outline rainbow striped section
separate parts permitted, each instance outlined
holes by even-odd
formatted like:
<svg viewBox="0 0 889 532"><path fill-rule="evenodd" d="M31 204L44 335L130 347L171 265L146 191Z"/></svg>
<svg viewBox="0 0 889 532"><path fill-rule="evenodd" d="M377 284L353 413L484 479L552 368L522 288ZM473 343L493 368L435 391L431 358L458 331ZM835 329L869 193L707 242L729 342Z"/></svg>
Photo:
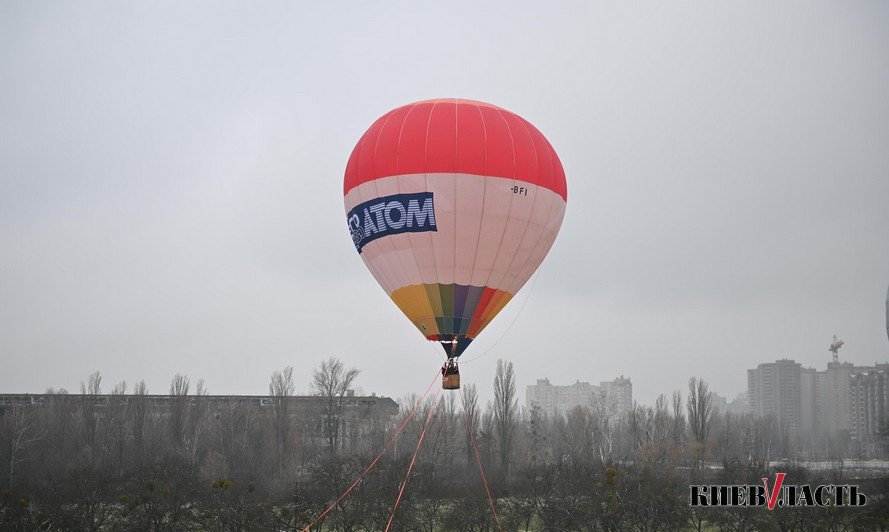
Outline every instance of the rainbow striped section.
<svg viewBox="0 0 889 532"><path fill-rule="evenodd" d="M454 336L473 338L480 333L509 301L513 296L508 292L488 287L437 283L411 285L396 289L390 297L428 340L444 340Z"/></svg>

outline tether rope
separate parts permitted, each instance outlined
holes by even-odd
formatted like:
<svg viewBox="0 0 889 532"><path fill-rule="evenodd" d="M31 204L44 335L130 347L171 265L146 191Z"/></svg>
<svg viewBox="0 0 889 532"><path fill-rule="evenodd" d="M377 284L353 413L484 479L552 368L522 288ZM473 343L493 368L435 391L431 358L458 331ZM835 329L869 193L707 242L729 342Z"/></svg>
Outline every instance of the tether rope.
<svg viewBox="0 0 889 532"><path fill-rule="evenodd" d="M407 485L418 454L424 440L428 425L436 408L441 391L439 388L430 407L429 412L424 423L417 445L412 457L403 482L402 483L385 530L387 532L390 530L393 521L402 496Z"/></svg>
<svg viewBox="0 0 889 532"><path fill-rule="evenodd" d="M459 362L465 364L475 361L481 358L499 344L508 333L516 322L528 301L540 275L541 268L539 268L536 273L533 281L524 300L517 313L507 328L495 342L482 353L468 360Z"/></svg>
<svg viewBox="0 0 889 532"><path fill-rule="evenodd" d="M502 532L502 530L491 493L488 485L482 464L480 459L480 455L473 431L468 412L466 408L465 397L463 400L463 409L470 438L473 447L476 460L487 497L498 531Z"/></svg>
<svg viewBox="0 0 889 532"><path fill-rule="evenodd" d="M323 511L318 517L301 531L307 532L316 524L320 521L338 505L368 474L411 420L419 409L432 387L439 380L440 370L437 370L435 377L409 414L394 433L381 451L354 482L349 486L337 500ZM438 397L439 390L435 397Z"/></svg>

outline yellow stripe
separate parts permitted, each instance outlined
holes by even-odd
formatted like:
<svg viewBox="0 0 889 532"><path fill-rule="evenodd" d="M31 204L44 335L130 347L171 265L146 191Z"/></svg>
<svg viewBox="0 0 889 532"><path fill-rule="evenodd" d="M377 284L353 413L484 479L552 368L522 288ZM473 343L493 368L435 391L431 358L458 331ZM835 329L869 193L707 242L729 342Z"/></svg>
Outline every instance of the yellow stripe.
<svg viewBox="0 0 889 532"><path fill-rule="evenodd" d="M412 323L417 327L424 336L435 335L440 334L425 285L410 285L398 289L392 293L391 298Z"/></svg>

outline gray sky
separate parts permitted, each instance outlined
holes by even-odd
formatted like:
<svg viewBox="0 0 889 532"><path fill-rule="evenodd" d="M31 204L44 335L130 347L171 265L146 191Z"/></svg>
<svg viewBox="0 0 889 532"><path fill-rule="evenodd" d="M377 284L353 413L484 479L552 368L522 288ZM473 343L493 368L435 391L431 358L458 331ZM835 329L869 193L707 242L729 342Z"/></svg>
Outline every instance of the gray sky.
<svg viewBox="0 0 889 532"><path fill-rule="evenodd" d="M351 149L373 120L395 106L432 97L460 97L489 101L526 117L549 138L562 159L568 179L568 207L562 230L529 297L530 282L463 357L486 356L462 367L464 381L477 383L487 400L497 357L514 361L523 404L525 385L545 376L557 384L631 377L637 401L648 403L699 375L723 396L746 390L746 369L784 356L823 369L833 333L846 340L841 357L862 364L889 360L884 314L889 262L889 2L604 3L476 2L1 2L0 16L0 392L40 392L51 386L75 390L90 372L101 370L106 386L145 379L151 392L166 392L174 372L205 379L211 393L266 393L271 371L293 364L300 389L307 391L311 368L331 354L362 370L358 385L365 391L394 396L423 391L440 364L439 347L425 341L378 286L352 247L343 212L342 175Z"/></svg>

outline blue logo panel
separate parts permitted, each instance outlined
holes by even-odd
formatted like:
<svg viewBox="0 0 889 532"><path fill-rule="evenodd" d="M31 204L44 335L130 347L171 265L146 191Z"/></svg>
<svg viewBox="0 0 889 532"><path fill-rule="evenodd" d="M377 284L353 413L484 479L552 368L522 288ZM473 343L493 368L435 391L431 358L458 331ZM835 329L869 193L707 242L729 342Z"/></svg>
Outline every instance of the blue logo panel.
<svg viewBox="0 0 889 532"><path fill-rule="evenodd" d="M364 245L384 236L409 232L437 231L432 191L408 194L400 194L382 197L359 204L347 213L347 223L357 251L361 253Z"/></svg>

